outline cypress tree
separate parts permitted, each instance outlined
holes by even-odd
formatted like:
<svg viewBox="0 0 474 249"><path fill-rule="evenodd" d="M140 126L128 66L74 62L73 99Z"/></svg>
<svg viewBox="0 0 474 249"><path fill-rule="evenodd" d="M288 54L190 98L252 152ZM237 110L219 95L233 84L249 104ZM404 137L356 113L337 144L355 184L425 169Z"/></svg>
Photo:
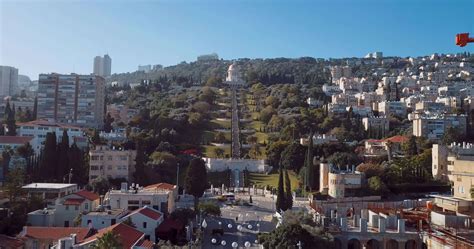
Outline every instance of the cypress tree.
<svg viewBox="0 0 474 249"><path fill-rule="evenodd" d="M6 105L4 117L6 125L8 131L7 131L6 135L11 136L15 136L16 134L16 127L15 114L15 110L10 108L10 104L8 100ZM14 104L13 107L14 109Z"/></svg>
<svg viewBox="0 0 474 249"><path fill-rule="evenodd" d="M79 148L77 147L76 143L73 143L69 149L68 152L68 165L69 169L72 169L72 178L71 182L74 183L82 184L86 184L88 181L89 176L88 175L88 171L87 164L84 162L88 161L84 158L84 155L88 155ZM68 172L64 173L67 174Z"/></svg>
<svg viewBox="0 0 474 249"><path fill-rule="evenodd" d="M286 197L285 200L286 210L291 210L293 205L293 198L291 188L291 182L289 176L288 171L289 170L285 169L285 176L284 174L285 180L285 193Z"/></svg>
<svg viewBox="0 0 474 249"><path fill-rule="evenodd" d="M37 97L35 97L33 110L32 119L35 120L36 120L37 116L37 101L38 101Z"/></svg>
<svg viewBox="0 0 474 249"><path fill-rule="evenodd" d="M69 139L68 134L66 129L64 129L63 132L61 141L58 145L58 147L57 152L58 150L57 178L60 180L64 179L63 178L69 171L70 170L68 157L70 156L68 155L69 149Z"/></svg>
<svg viewBox="0 0 474 249"><path fill-rule="evenodd" d="M305 171L306 183L306 187L310 190L314 188L320 188L318 187L319 179L319 172L316 172L313 162L313 141L312 137L314 136L314 133L311 133L309 140L308 148L306 154L305 163L305 167L306 173Z"/></svg>
<svg viewBox="0 0 474 249"><path fill-rule="evenodd" d="M283 170L281 166L280 165L279 174L279 178L277 191L277 195L276 206L277 212L280 212L281 210L286 211L286 197L284 191L284 185Z"/></svg>
<svg viewBox="0 0 474 249"><path fill-rule="evenodd" d="M41 176L43 180L57 180L56 175L57 177L57 153L56 148L57 150L56 136L55 132L49 132L46 136L45 144L43 150L42 157L40 163L40 170Z"/></svg>
<svg viewBox="0 0 474 249"><path fill-rule="evenodd" d="M146 157L144 149L144 145L142 140L138 140L136 144L136 153L135 164L134 181L139 184L143 186L149 184L148 177L145 171Z"/></svg>

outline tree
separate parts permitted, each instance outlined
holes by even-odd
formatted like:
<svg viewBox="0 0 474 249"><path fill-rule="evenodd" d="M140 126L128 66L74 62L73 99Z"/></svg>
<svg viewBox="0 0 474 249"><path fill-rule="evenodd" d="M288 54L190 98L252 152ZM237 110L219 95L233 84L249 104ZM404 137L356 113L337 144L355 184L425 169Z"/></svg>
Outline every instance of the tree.
<svg viewBox="0 0 474 249"><path fill-rule="evenodd" d="M408 141L403 143L402 146L402 148L406 155L411 156L415 155L419 152L418 151L416 140L416 137L412 135L413 136L410 136Z"/></svg>
<svg viewBox="0 0 474 249"><path fill-rule="evenodd" d="M295 171L295 172L299 172L300 168L302 167L304 163L305 157L304 147L298 143L294 142L289 145L283 151L281 155L280 164L287 169L291 169Z"/></svg>
<svg viewBox="0 0 474 249"><path fill-rule="evenodd" d="M56 136L55 132L48 132L46 136L45 143L43 148L41 161L39 166L41 174L41 178L44 180L55 180L57 175L56 168L57 170L57 151Z"/></svg>
<svg viewBox="0 0 474 249"><path fill-rule="evenodd" d="M221 147L218 147L214 148L214 153L217 158L221 158L223 157L225 152L224 149L220 148Z"/></svg>
<svg viewBox="0 0 474 249"><path fill-rule="evenodd" d="M58 161L57 166L57 179L63 179L67 173L69 173L70 168L69 167L69 152L69 137L66 129L64 129L63 132L62 136L61 141L58 145L57 154Z"/></svg>
<svg viewBox="0 0 474 249"><path fill-rule="evenodd" d="M306 186L304 186L310 189L310 190L315 189L319 189L319 170L315 170L315 166L313 163L313 139L312 139L314 135L312 132L309 137L308 145L308 149L307 150L304 164L305 166L305 182Z"/></svg>
<svg viewBox="0 0 474 249"><path fill-rule="evenodd" d="M217 216L217 217L221 216L221 211L219 205L213 202L202 202L204 203L199 203L198 207L199 211L203 213L205 215Z"/></svg>
<svg viewBox="0 0 474 249"><path fill-rule="evenodd" d="M135 160L135 164L134 181L142 186L146 186L149 182L148 177L145 171L146 163L147 159L145 152L144 143L140 138L136 143L136 148L137 152Z"/></svg>
<svg viewBox="0 0 474 249"><path fill-rule="evenodd" d="M328 158L328 162L332 164L337 167L349 166L356 165L360 162L360 160L355 153L343 152L336 152Z"/></svg>
<svg viewBox="0 0 474 249"><path fill-rule="evenodd" d="M186 192L194 196L194 204L195 210L198 210L199 199L207 188L208 183L207 180L207 173L205 163L201 158L195 158L190 161L187 172L185 180L185 186Z"/></svg>
<svg viewBox="0 0 474 249"><path fill-rule="evenodd" d="M88 153L84 153L77 145L75 141L68 150L68 170L72 169L72 178L71 182L80 184L84 184L88 183L89 179L88 170L89 169L88 164L89 160L88 159Z"/></svg>
<svg viewBox="0 0 474 249"><path fill-rule="evenodd" d="M285 193L286 197L285 202L286 208L287 210L291 210L293 206L293 197L291 189L291 183L287 169L285 169L285 176L284 174L285 182Z"/></svg>
<svg viewBox="0 0 474 249"><path fill-rule="evenodd" d="M369 188L373 193L379 195L383 195L387 193L388 191L388 189L384 182L383 182L379 176L373 176L369 178L368 177L368 182Z"/></svg>
<svg viewBox="0 0 474 249"><path fill-rule="evenodd" d="M281 166L280 165L279 174L279 178L277 191L277 195L276 206L277 212L284 211L288 210L287 209L286 200L286 196L284 190L284 185L283 170Z"/></svg>
<svg viewBox="0 0 474 249"><path fill-rule="evenodd" d="M94 192L100 194L98 195L103 195L108 192L110 188L110 184L108 180L102 177L100 177L93 180L92 179L91 185Z"/></svg>
<svg viewBox="0 0 474 249"><path fill-rule="evenodd" d="M222 132L217 132L214 138L214 140L218 143L224 143L226 141L225 134Z"/></svg>
<svg viewBox="0 0 474 249"><path fill-rule="evenodd" d="M289 144L287 141L284 141L280 140L278 141L269 143L266 148L266 152L268 164L276 168L279 165L282 153Z"/></svg>
<svg viewBox="0 0 474 249"><path fill-rule="evenodd" d="M13 109L10 108L10 104L8 100L5 109L5 116L6 120L5 120L7 131L6 135L11 136L15 136L16 134L16 130L15 111L14 106L13 104Z"/></svg>
<svg viewBox="0 0 474 249"><path fill-rule="evenodd" d="M11 169L6 176L6 178L5 189L8 195L11 202L15 202L17 198L17 197L22 196L21 195L23 191L22 187L25 179L24 170L20 167L16 167L12 169Z"/></svg>
<svg viewBox="0 0 474 249"><path fill-rule="evenodd" d="M115 234L111 231L105 233L100 237L99 237L95 243L92 247L92 248L99 249L117 249L122 248L122 244L120 240L121 240L119 236Z"/></svg>
<svg viewBox="0 0 474 249"><path fill-rule="evenodd" d="M446 145L448 145L454 142L458 142L461 141L462 137L460 133L459 134L459 130L453 127L448 127L445 131L445 132L442 138L442 143Z"/></svg>
<svg viewBox="0 0 474 249"><path fill-rule="evenodd" d="M101 139L99 135L99 131L96 129L94 129L92 138L91 139L91 140L94 145L98 145L102 143Z"/></svg>
<svg viewBox="0 0 474 249"><path fill-rule="evenodd" d="M298 243L302 243L302 248L321 248L330 249L335 248L334 242L330 238L330 237L320 230L313 232L314 228L306 225L294 224L287 225L281 225L268 234L263 234L259 235L258 239L262 244L265 249L276 248L295 248Z"/></svg>
<svg viewBox="0 0 474 249"><path fill-rule="evenodd" d="M30 157L34 154L34 150L30 144L29 142L21 146L17 147L16 152L17 150L18 155L19 155L25 158L25 159Z"/></svg>
<svg viewBox="0 0 474 249"><path fill-rule="evenodd" d="M109 114L111 113L107 113L106 117L104 121L104 131L108 133L110 133L112 130L113 129L112 124L114 122L114 118Z"/></svg>
<svg viewBox="0 0 474 249"><path fill-rule="evenodd" d="M384 169L379 165L371 163L365 163L358 165L356 169L357 171L362 172L364 173L366 178L368 179L374 176L382 176L384 172Z"/></svg>

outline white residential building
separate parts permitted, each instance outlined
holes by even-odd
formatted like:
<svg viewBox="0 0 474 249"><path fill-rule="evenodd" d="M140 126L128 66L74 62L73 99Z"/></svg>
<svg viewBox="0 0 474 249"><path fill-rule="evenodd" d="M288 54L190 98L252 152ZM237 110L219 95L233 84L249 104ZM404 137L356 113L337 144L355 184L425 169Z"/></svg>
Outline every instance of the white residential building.
<svg viewBox="0 0 474 249"><path fill-rule="evenodd" d="M164 219L164 214L148 206L143 207L138 209L129 214L120 220L124 221L130 218L134 225L136 229L145 234L145 240L150 240L153 242L157 242L157 239L155 235L155 231L158 226L162 223Z"/></svg>
<svg viewBox="0 0 474 249"><path fill-rule="evenodd" d="M46 226L51 225L57 227L66 227L75 226L74 222L79 215L89 212L97 207L99 203L99 195L85 190L83 190L70 194L61 198L56 199L53 210L39 210L32 212L28 214L28 223L34 226ZM45 222L44 224L45 220L53 221L49 224ZM53 217L49 219L45 217Z"/></svg>
<svg viewBox="0 0 474 249"><path fill-rule="evenodd" d="M379 115L382 115L387 116L392 115L402 117L406 117L407 115L407 111L405 103L400 101L384 101L379 103L378 104L378 109Z"/></svg>
<svg viewBox="0 0 474 249"><path fill-rule="evenodd" d="M122 183L122 187L121 190L110 190L106 195L104 201L109 205L111 209L126 209L132 211L141 208L145 206L149 206L164 213L171 213L175 208L175 199L173 195L172 191L160 189L144 189L133 183L129 190L127 183Z"/></svg>
<svg viewBox="0 0 474 249"><path fill-rule="evenodd" d="M424 137L431 140L436 140L441 139L445 132L449 127L455 127L458 132L462 135L465 135L467 131L467 120L465 115L436 114L437 115L416 115L413 119L413 135L419 137Z"/></svg>
<svg viewBox="0 0 474 249"><path fill-rule="evenodd" d="M35 151L35 153L39 153L43 147L46 137L47 133L56 132L56 137L58 142L61 141L64 129L66 128L69 139L69 146L76 142L77 146L81 148L87 147L88 143L87 138L81 128L74 126L52 122L44 120L37 120L24 123L17 123L17 136L28 137L34 138L29 142Z"/></svg>
<svg viewBox="0 0 474 249"><path fill-rule="evenodd" d="M97 145L89 151L89 162L90 166L89 175L89 182L97 178L112 179L117 179L124 178L127 182L131 180L135 171L135 166L136 150L124 150L120 148L117 148L106 145Z"/></svg>
<svg viewBox="0 0 474 249"><path fill-rule="evenodd" d="M129 213L129 211L124 209L105 209L102 207L83 215L81 219L81 227L90 227L96 229L102 229L113 225L121 221L121 219Z"/></svg>

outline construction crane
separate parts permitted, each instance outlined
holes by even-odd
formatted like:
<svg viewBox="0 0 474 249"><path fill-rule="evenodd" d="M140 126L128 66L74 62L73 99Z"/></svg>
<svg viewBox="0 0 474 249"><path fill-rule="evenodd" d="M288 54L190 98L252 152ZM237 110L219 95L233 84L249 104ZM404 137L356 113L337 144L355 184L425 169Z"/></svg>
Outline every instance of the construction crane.
<svg viewBox="0 0 474 249"><path fill-rule="evenodd" d="M474 43L474 39L473 37L469 37L469 33L461 33L456 35L456 45L463 47L467 45L467 43Z"/></svg>

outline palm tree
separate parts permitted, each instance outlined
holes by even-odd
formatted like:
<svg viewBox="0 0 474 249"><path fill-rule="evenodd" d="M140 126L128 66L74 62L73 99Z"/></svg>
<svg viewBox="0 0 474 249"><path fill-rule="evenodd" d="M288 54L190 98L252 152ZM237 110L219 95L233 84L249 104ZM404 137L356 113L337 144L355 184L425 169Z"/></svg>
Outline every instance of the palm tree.
<svg viewBox="0 0 474 249"><path fill-rule="evenodd" d="M92 247L92 248L99 249L117 249L122 248L122 243L121 245L120 239L117 235L110 231L108 232L107 232L103 235L97 239L96 243Z"/></svg>

